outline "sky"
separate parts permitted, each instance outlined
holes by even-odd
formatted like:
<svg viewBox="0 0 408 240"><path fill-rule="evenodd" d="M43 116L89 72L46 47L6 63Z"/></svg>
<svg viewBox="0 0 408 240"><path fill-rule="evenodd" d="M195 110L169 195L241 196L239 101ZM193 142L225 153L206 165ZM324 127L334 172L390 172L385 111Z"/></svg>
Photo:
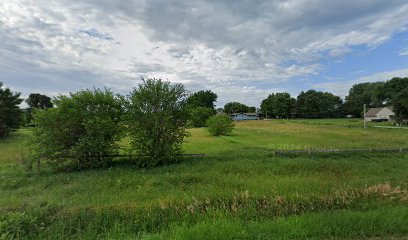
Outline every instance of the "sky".
<svg viewBox="0 0 408 240"><path fill-rule="evenodd" d="M344 98L353 84L364 82L384 81L394 77L408 77L408 2L404 0L356 0L352 1L336 0L206 0L120 0L49 0L45 1L25 0L0 1L0 81L26 98L31 93L39 93L54 96L80 90L106 87L115 92L126 95L141 82L143 77L164 79L174 83L183 83L189 91L210 90L218 94L217 106L221 107L227 102L238 101L251 106L259 106L261 101L271 93L288 92L295 98L299 92L311 89L331 92Z"/></svg>

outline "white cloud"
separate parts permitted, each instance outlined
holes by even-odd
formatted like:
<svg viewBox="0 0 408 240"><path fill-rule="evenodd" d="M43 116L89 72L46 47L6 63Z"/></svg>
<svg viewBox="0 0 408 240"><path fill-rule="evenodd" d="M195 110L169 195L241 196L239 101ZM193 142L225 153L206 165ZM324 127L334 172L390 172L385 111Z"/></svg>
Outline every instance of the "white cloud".
<svg viewBox="0 0 408 240"><path fill-rule="evenodd" d="M378 82L382 81L389 80L395 77L408 77L408 68L403 69L399 69L394 71L382 72L358 78L353 80L347 81L339 81L324 83L315 84L312 86L313 88L331 92L336 94L339 96L343 97L347 96L350 89L354 84L370 82Z"/></svg>
<svg viewBox="0 0 408 240"><path fill-rule="evenodd" d="M399 54L401 56L408 56L408 48L405 48L401 50Z"/></svg>
<svg viewBox="0 0 408 240"><path fill-rule="evenodd" d="M268 1L264 0L248 1L187 1L141 0L135 1L85 0L81 1L63 0L49 0L46 5L26 0L10 0L0 2L0 70L2 74L0 81L5 81L25 92L42 89L44 93L65 92L83 88L107 86L125 93L138 83L141 75L166 78L171 81L184 83L190 90L211 89L219 93L220 105L229 99L255 105L270 92L277 91L276 84L296 78L318 75L323 68L319 61L325 57L338 58L352 51L353 46L363 45L375 47L390 39L393 34L407 29L408 2L401 0L384 1L380 0L358 0L353 2L316 0L308 1Z"/></svg>

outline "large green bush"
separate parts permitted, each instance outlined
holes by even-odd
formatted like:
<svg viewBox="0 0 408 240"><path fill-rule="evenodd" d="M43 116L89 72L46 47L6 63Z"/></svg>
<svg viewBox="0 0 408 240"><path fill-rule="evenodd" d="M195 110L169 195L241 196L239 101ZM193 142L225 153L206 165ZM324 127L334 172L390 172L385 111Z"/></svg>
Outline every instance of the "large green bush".
<svg viewBox="0 0 408 240"><path fill-rule="evenodd" d="M232 120L228 115L224 114L219 114L214 116L213 116L207 120L207 124L210 134L214 136L227 135L229 135L232 131L235 125Z"/></svg>
<svg viewBox="0 0 408 240"><path fill-rule="evenodd" d="M116 153L118 150L117 142L120 138L122 129L120 125L121 117L123 109L120 99L111 92L107 90L95 90L80 91L69 96L59 96L54 100L55 108L44 109L35 111L34 118L35 126L33 144L35 157L47 160L47 162L52 163L54 167L59 168L73 167L78 169L99 167L107 164L111 160L103 155Z"/></svg>
<svg viewBox="0 0 408 240"><path fill-rule="evenodd" d="M132 144L135 150L142 155L148 156L141 161L141 165L146 166L156 166L168 163L174 161L182 151L182 145L184 137L188 135L186 129L188 114L186 103L187 92L182 84L175 84L157 79L145 79L143 83L130 94L128 106L129 113L127 119L127 123Z"/></svg>

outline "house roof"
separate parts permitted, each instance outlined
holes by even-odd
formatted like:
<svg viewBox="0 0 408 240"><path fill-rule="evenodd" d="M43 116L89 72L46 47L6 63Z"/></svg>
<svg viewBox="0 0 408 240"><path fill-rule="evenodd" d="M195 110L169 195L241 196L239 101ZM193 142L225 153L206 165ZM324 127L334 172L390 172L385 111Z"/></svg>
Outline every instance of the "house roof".
<svg viewBox="0 0 408 240"><path fill-rule="evenodd" d="M235 115L233 116L237 115L244 114L242 115L253 116L257 116L257 114L255 113L233 113L229 115Z"/></svg>
<svg viewBox="0 0 408 240"><path fill-rule="evenodd" d="M370 108L366 114L366 117L374 117L384 108L380 107L382 108Z"/></svg>
<svg viewBox="0 0 408 240"><path fill-rule="evenodd" d="M366 114L366 117L376 117L377 115L382 109L387 108L392 111L393 111L393 107L391 106L385 106L387 107L374 108L370 108Z"/></svg>

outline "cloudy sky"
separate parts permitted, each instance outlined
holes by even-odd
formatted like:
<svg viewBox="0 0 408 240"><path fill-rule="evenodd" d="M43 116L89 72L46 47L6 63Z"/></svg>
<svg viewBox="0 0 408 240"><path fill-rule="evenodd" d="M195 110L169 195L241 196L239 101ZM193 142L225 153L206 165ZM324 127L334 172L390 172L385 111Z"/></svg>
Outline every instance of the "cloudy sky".
<svg viewBox="0 0 408 240"><path fill-rule="evenodd" d="M36 92L54 96L82 89L105 86L116 92L126 94L141 81L142 76L163 78L173 82L184 83L189 91L210 89L219 95L218 107L229 101L238 101L255 106L270 93L284 90L296 96L300 91L311 89L329 91L344 97L352 84L369 81L383 81L395 76L408 77L408 2L404 0L356 0L352 1L336 0L210 0L206 1L192 0L120 0L49 0L45 1L25 0L0 1L0 80L15 91L22 92L24 96Z"/></svg>

